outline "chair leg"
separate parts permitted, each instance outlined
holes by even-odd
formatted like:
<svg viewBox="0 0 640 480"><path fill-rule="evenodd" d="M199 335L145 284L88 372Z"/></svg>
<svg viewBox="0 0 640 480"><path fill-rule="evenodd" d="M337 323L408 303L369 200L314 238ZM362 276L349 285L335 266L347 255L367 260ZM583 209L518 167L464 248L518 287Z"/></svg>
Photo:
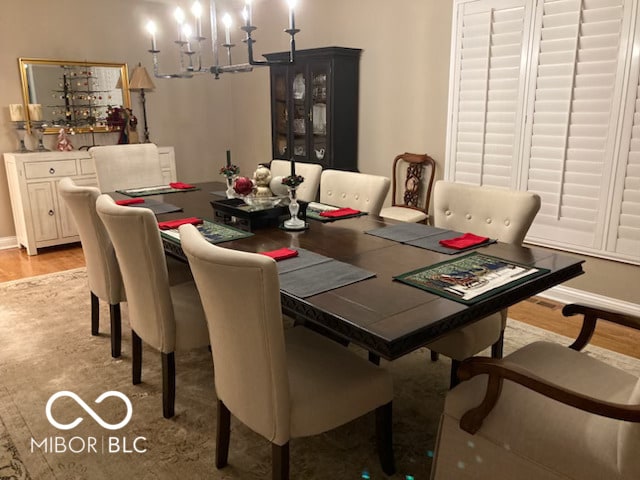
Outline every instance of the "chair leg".
<svg viewBox="0 0 640 480"><path fill-rule="evenodd" d="M121 354L121 313L120 304L118 303L116 304L110 304L111 337L111 352L113 358L118 358Z"/></svg>
<svg viewBox="0 0 640 480"><path fill-rule="evenodd" d="M379 366L380 364L380 356L372 352L368 352L368 361L372 363Z"/></svg>
<svg viewBox="0 0 640 480"><path fill-rule="evenodd" d="M165 418L170 418L174 416L175 394L175 353L173 352L167 353L161 352L162 362L163 392L163 414Z"/></svg>
<svg viewBox="0 0 640 480"><path fill-rule="evenodd" d="M289 480L289 441L283 445L278 445L272 442L272 480Z"/></svg>
<svg viewBox="0 0 640 480"><path fill-rule="evenodd" d="M142 353L142 342L140 337L132 329L132 383L136 385L141 383Z"/></svg>
<svg viewBox="0 0 640 480"><path fill-rule="evenodd" d="M459 382L459 379L457 375L457 372L461 362L457 360L451 359L450 383L450 389L454 388Z"/></svg>
<svg viewBox="0 0 640 480"><path fill-rule="evenodd" d="M95 336L99 335L99 300L97 296L92 292L90 292L91 304L91 335Z"/></svg>
<svg viewBox="0 0 640 480"><path fill-rule="evenodd" d="M216 467L220 469L226 466L228 462L228 458L230 435L230 412L221 400L218 400L217 407L217 422L216 445Z"/></svg>
<svg viewBox="0 0 640 480"><path fill-rule="evenodd" d="M491 347L491 357L494 358L499 359L503 358L504 335L504 330L502 330L499 338Z"/></svg>
<svg viewBox="0 0 640 480"><path fill-rule="evenodd" d="M430 353L431 361L438 361L439 357L439 353L431 350Z"/></svg>
<svg viewBox="0 0 640 480"><path fill-rule="evenodd" d="M383 472L388 475L393 475L396 471L395 466L392 439L392 402L376 408L376 439L378 454Z"/></svg>

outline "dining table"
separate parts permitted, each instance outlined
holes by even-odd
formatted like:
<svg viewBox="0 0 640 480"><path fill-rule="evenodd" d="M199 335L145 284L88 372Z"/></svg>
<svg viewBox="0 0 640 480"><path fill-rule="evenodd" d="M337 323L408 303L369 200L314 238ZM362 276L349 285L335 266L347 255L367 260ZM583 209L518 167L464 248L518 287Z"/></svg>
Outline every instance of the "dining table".
<svg viewBox="0 0 640 480"><path fill-rule="evenodd" d="M450 260L454 256L365 233L399 222L368 214L329 222L307 220L308 228L298 231L288 231L277 225L256 229L251 236L223 242L217 246L248 252L264 252L283 248L300 249L324 256L373 273L371 277L317 294L301 297L281 289L281 301L283 312L301 321L317 326L336 338L359 345L374 357L395 360L450 332L531 297L582 274L584 258L528 244L522 246L496 242L476 248L476 252L540 270L541 274L526 278L507 288L503 288L472 303L467 304L397 281L399 275ZM211 221L216 220L211 202L225 199L226 185L220 182L195 183L196 190L145 197L162 201L178 207L180 211L156 214L159 221L196 217ZM178 242L163 238L166 253L186 261ZM129 197L113 192L114 199L124 199Z"/></svg>

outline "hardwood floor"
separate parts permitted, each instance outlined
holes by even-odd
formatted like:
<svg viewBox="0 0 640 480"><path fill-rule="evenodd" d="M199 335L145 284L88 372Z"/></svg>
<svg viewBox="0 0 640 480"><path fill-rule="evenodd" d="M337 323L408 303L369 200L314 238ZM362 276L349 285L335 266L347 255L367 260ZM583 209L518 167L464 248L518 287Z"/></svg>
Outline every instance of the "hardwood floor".
<svg viewBox="0 0 640 480"><path fill-rule="evenodd" d="M17 248L0 250L0 282L12 280L81 267L85 265L81 247L77 244L40 249L38 255L32 256L27 255L26 250ZM581 317L562 317L561 310L563 305L540 297L534 297L528 300L515 305L509 309L509 316L525 323L573 338L577 336L581 323ZM592 340L592 344L640 359L640 331L601 322Z"/></svg>

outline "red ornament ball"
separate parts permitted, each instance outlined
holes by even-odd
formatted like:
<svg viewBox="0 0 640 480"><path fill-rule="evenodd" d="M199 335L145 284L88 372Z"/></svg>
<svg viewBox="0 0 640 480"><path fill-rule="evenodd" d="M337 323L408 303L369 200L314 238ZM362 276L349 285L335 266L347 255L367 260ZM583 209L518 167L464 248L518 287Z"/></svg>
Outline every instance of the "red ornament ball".
<svg viewBox="0 0 640 480"><path fill-rule="evenodd" d="M237 194L244 195L248 195L252 193L254 188L253 182L250 178L246 177L239 177L235 180L233 188Z"/></svg>

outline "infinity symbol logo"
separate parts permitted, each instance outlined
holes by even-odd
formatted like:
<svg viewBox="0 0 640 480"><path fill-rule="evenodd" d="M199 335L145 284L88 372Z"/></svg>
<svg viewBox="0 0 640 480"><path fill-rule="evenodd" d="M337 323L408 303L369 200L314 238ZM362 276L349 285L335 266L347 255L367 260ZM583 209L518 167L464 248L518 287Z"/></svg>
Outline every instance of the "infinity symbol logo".
<svg viewBox="0 0 640 480"><path fill-rule="evenodd" d="M100 395L94 402L98 404L108 397L117 397L121 399L127 407L127 413L124 419L120 422L116 424L110 424L106 422L86 403L76 394L70 391L60 391L50 397L46 405L46 415L49 422L55 427L61 430L69 430L74 428L83 421L82 417L76 418L73 422L66 424L61 424L54 419L51 413L51 409L54 402L61 397L70 397L77 403L102 427L109 430L116 430L125 426L130 420L132 416L133 410L131 402L123 393L116 391L107 391Z"/></svg>

